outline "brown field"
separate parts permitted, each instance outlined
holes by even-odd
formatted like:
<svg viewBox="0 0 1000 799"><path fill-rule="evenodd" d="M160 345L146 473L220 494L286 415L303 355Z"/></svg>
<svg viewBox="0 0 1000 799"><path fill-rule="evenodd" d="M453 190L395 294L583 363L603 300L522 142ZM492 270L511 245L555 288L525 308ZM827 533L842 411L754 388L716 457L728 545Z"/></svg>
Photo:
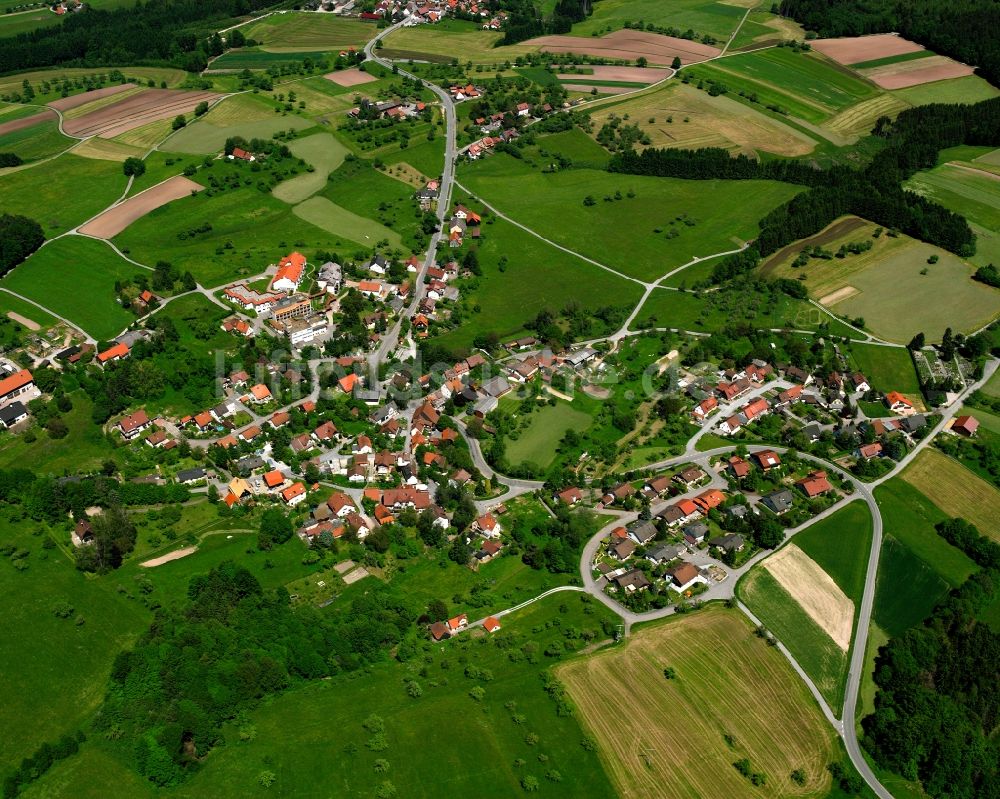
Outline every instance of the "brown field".
<svg viewBox="0 0 1000 799"><path fill-rule="evenodd" d="M645 83L652 84L671 76L672 71L663 69L620 66L596 65L583 67L591 71L591 74L583 75L577 72L560 73L556 76L561 80L600 81L611 81Z"/></svg>
<svg viewBox="0 0 1000 799"><path fill-rule="evenodd" d="M832 292L821 297L818 301L821 305L829 306L853 296L860 292L857 288L848 285L840 288Z"/></svg>
<svg viewBox="0 0 1000 799"><path fill-rule="evenodd" d="M728 97L713 97L690 86L672 82L654 91L650 91L608 107L596 109L592 112L596 132L614 113L619 117L629 114L631 124L638 125L649 138L652 147L682 147L686 148L719 147L732 151L753 155L761 151L786 156L806 155L814 149L815 141L803 133Z"/></svg>
<svg viewBox="0 0 1000 799"><path fill-rule="evenodd" d="M65 132L82 139L94 135L110 138L158 120L170 119L180 114L189 114L202 101L213 101L221 95L211 92L192 92L164 89L149 89L75 119L67 121L64 125Z"/></svg>
<svg viewBox="0 0 1000 799"><path fill-rule="evenodd" d="M838 758L836 738L808 691L779 652L754 635L751 624L739 611L712 607L638 631L625 645L570 662L555 669L578 709L583 724L597 740L603 763L620 796L626 799L658 797L724 797L728 799L784 797L825 797L831 783L826 764ZM731 765L744 756L768 778L765 786L756 788ZM805 771L806 783L800 787L789 779L794 768ZM668 665L676 671L676 679L666 680L662 672Z"/></svg>
<svg viewBox="0 0 1000 799"><path fill-rule="evenodd" d="M920 45L893 34L877 34L868 36L818 39L811 42L813 48L840 64L847 65L919 51L925 49Z"/></svg>
<svg viewBox="0 0 1000 799"><path fill-rule="evenodd" d="M41 329L41 326L36 322L14 311L8 311L6 315L12 320L26 327L32 331L37 331Z"/></svg>
<svg viewBox="0 0 1000 799"><path fill-rule="evenodd" d="M64 111L80 106L101 98L114 95L135 88L137 84L131 83L125 83L106 87L59 99L48 103L49 107Z"/></svg>
<svg viewBox="0 0 1000 799"><path fill-rule="evenodd" d="M931 56L924 58L891 64L864 70L859 73L880 87L888 90L905 88L931 82L966 76L974 74L974 68L943 56Z"/></svg>
<svg viewBox="0 0 1000 799"><path fill-rule="evenodd" d="M845 652L849 649L853 627L854 605L826 572L794 544L788 544L763 562L764 567L800 606L811 619L832 638L835 643Z"/></svg>
<svg viewBox="0 0 1000 799"><path fill-rule="evenodd" d="M32 115L8 122L0 124L0 136L22 130L56 118L55 112L47 110Z"/></svg>
<svg viewBox="0 0 1000 799"><path fill-rule="evenodd" d="M521 43L547 52L576 53L614 59L634 60L643 55L652 64L670 64L676 55L686 64L699 62L718 55L721 51L717 48L691 41L657 34L631 30L620 30L598 38L587 38L564 35L553 35L533 38Z"/></svg>
<svg viewBox="0 0 1000 799"><path fill-rule="evenodd" d="M346 70L332 72L322 76L326 79L341 86L347 87L375 82L377 78L359 69L350 69Z"/></svg>
<svg viewBox="0 0 1000 799"><path fill-rule="evenodd" d="M589 93L596 89L596 93L610 95L626 93L632 91L636 91L635 87L596 86L588 84L567 83L561 84L567 91Z"/></svg>
<svg viewBox="0 0 1000 799"><path fill-rule="evenodd" d="M121 232L133 222L154 210L174 200L191 195L191 191L201 191L204 187L184 177L177 175L109 209L79 229L81 233L98 238L109 239Z"/></svg>
<svg viewBox="0 0 1000 799"><path fill-rule="evenodd" d="M1000 526L996 523L1000 515L1000 491L957 461L935 449L925 448L902 473L902 478L926 496L945 513L953 517L960 517L975 525L981 533L996 541L1000 541Z"/></svg>
<svg viewBox="0 0 1000 799"><path fill-rule="evenodd" d="M98 138L91 138L84 141L73 148L73 154L83 157L100 160L121 161L130 156L141 157L144 152L142 148L132 146L116 141Z"/></svg>

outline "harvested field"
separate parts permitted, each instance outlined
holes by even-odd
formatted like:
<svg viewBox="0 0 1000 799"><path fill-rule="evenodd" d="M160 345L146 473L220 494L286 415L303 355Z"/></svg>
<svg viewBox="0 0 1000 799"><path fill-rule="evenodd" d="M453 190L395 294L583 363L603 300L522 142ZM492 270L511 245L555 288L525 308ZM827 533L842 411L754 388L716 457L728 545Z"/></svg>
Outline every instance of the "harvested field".
<svg viewBox="0 0 1000 799"><path fill-rule="evenodd" d="M627 87L611 86L570 83L564 83L562 87L571 92L579 92L590 93L596 90L596 93L609 95L620 94L632 91L635 91L635 87Z"/></svg>
<svg viewBox="0 0 1000 799"><path fill-rule="evenodd" d="M6 316L12 320L22 325L32 331L37 331L41 329L41 326L36 322L14 311L8 311Z"/></svg>
<svg viewBox="0 0 1000 799"><path fill-rule="evenodd" d="M183 176L175 176L115 206L81 227L80 233L98 238L109 239L115 236L135 221L156 209L174 200L191 195L191 191L201 191L204 187Z"/></svg>
<svg viewBox="0 0 1000 799"><path fill-rule="evenodd" d="M670 64L674 57L680 57L685 64L694 63L716 56L721 52L718 48L683 39L633 30L621 30L599 38L585 38L566 35L553 35L533 38L521 43L541 51L561 53L575 53L614 59L634 60L641 56L647 58L651 64Z"/></svg>
<svg viewBox="0 0 1000 799"><path fill-rule="evenodd" d="M114 141L139 148L144 151L152 148L166 138L172 132L172 125L171 120L158 120L133 129L115 137Z"/></svg>
<svg viewBox="0 0 1000 799"><path fill-rule="evenodd" d="M325 75L323 77L338 85L348 87L377 81L377 78L368 73L356 68L352 69L332 72Z"/></svg>
<svg viewBox="0 0 1000 799"><path fill-rule="evenodd" d="M56 118L55 112L47 110L32 115L0 124L0 136L23 130Z"/></svg>
<svg viewBox="0 0 1000 799"><path fill-rule="evenodd" d="M906 88L932 82L967 76L974 74L974 68L943 56L932 56L922 59L889 64L871 69L865 70L860 73L882 88L889 90Z"/></svg>
<svg viewBox="0 0 1000 799"><path fill-rule="evenodd" d="M977 527L982 534L1000 543L1000 526L996 523L1000 515L1000 491L957 461L935 449L925 448L901 475L902 479L921 492L948 516L963 518Z"/></svg>
<svg viewBox="0 0 1000 799"><path fill-rule="evenodd" d="M621 797L825 797L831 781L825 765L838 758L836 739L809 693L781 654L754 635L750 622L738 612L712 607L639 631L624 645L558 666L555 673L564 682L587 730L596 738L605 767ZM766 787L755 788L731 766L733 761L744 757L767 776ZM797 786L788 776L798 767L806 774L805 784ZM665 681L663 671L668 666L675 670L677 678Z"/></svg>
<svg viewBox="0 0 1000 799"><path fill-rule="evenodd" d="M221 96L212 92L192 92L163 89L148 89L118 102L64 123L65 133L81 138L96 136L111 138L157 120L170 119L180 114L191 113L200 102L206 101L211 102Z"/></svg>
<svg viewBox="0 0 1000 799"><path fill-rule="evenodd" d="M633 82L651 84L662 80L673 74L671 70L623 66L587 65L586 69L590 70L589 74L583 74L579 72L570 72L557 74L558 80L602 81Z"/></svg>
<svg viewBox="0 0 1000 799"><path fill-rule="evenodd" d="M718 147L751 155L760 151L786 156L798 156L810 153L815 147L815 141L796 129L728 97L713 97L690 86L671 81L662 87L616 104L609 104L592 112L596 131L614 114L621 118L628 113L632 124L638 125L654 147L682 147L687 148Z"/></svg>
<svg viewBox="0 0 1000 799"><path fill-rule="evenodd" d="M906 101L892 94L885 93L874 97L847 108L837 114L825 122L823 127L837 134L848 137L855 138L869 133L880 116L896 117L902 110L911 107Z"/></svg>
<svg viewBox="0 0 1000 799"><path fill-rule="evenodd" d="M819 303L825 306L829 306L848 298L858 293L858 289L852 286L845 286L820 298Z"/></svg>
<svg viewBox="0 0 1000 799"><path fill-rule="evenodd" d="M64 111L80 106L101 98L114 95L137 87L135 83L125 83L106 87L63 98L58 99L48 103L48 107Z"/></svg>
<svg viewBox="0 0 1000 799"><path fill-rule="evenodd" d="M925 49L920 45L893 34L878 34L869 36L817 39L811 42L813 49L827 56L838 63L845 65L855 64L891 56L921 51Z"/></svg>
<svg viewBox="0 0 1000 799"><path fill-rule="evenodd" d="M129 145L120 142L93 137L84 141L73 149L74 154L83 157L101 160L122 161L129 156L141 157L144 151L142 148Z"/></svg>
<svg viewBox="0 0 1000 799"><path fill-rule="evenodd" d="M854 605L826 572L794 544L789 544L765 560L763 565L815 623L821 627L845 653L849 649L853 627Z"/></svg>

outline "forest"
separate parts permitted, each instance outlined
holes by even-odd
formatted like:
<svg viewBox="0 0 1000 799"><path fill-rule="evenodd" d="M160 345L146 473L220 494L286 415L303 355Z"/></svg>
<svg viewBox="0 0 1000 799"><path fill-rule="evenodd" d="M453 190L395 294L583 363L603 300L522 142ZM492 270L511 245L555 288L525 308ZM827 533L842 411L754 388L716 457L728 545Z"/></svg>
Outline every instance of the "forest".
<svg viewBox="0 0 1000 799"><path fill-rule="evenodd" d="M934 51L978 67L983 77L995 85L1000 83L1000 38L996 35L1000 27L1000 4L992 0L875 0L782 0L777 10L823 37L857 36L866 34L896 32Z"/></svg>
<svg viewBox="0 0 1000 799"><path fill-rule="evenodd" d="M879 764L921 784L928 795L953 799L995 799L1000 789L1000 743L994 734L1000 719L1000 694L995 690L1000 681L1000 634L976 619L1000 595L1000 546L980 535L977 529L960 518L939 523L936 530L945 540L967 553L982 569L943 601L922 626L893 639L881 650L876 662L875 681L878 687L875 712L863 720L865 746Z"/></svg>
<svg viewBox="0 0 1000 799"><path fill-rule="evenodd" d="M35 220L19 215L1 214L0 219L0 277L7 273L41 246L45 239L41 226ZM0 162L0 166L6 165Z"/></svg>
<svg viewBox="0 0 1000 799"><path fill-rule="evenodd" d="M132 65L143 63L166 63L191 71L204 70L212 43L205 38L218 27L217 22L248 14L271 4L266 0L150 0L109 11L90 8L84 13L70 15L59 25L47 26L0 41L0 74L57 65L70 66ZM221 40L214 43L221 54Z"/></svg>

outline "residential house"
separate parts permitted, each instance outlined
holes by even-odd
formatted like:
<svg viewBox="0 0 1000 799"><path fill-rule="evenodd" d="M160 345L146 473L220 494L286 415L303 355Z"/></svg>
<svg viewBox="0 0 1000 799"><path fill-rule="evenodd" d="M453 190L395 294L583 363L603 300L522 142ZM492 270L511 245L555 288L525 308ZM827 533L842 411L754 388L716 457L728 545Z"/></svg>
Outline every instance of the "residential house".
<svg viewBox="0 0 1000 799"><path fill-rule="evenodd" d="M130 351L128 346L123 343L119 342L110 347L106 350L97 354L97 359L102 366L128 357ZM0 386L0 393L3 389L2 384Z"/></svg>
<svg viewBox="0 0 1000 799"><path fill-rule="evenodd" d="M658 532L656 525L652 520L636 520L626 526L629 537L638 544L644 545L655 538Z"/></svg>
<svg viewBox="0 0 1000 799"><path fill-rule="evenodd" d="M290 507L297 505L305 500L307 493L304 484L300 482L297 482L292 485L284 489L281 493L282 500Z"/></svg>
<svg viewBox="0 0 1000 799"><path fill-rule="evenodd" d="M859 372L855 372L851 374L850 379L852 385L855 392L864 393L870 391L872 387L863 374Z"/></svg>
<svg viewBox="0 0 1000 799"><path fill-rule="evenodd" d="M569 487L558 493L557 497L560 502L566 505L573 506L582 501L583 497L582 493L578 487Z"/></svg>
<svg viewBox="0 0 1000 799"><path fill-rule="evenodd" d="M709 528L707 524L699 521L687 524L682 528L682 532L685 542L691 546L695 546L703 541L709 532Z"/></svg>
<svg viewBox="0 0 1000 799"><path fill-rule="evenodd" d="M453 635L465 629L468 625L467 615L463 613L453 618L448 620L447 625L449 633Z"/></svg>
<svg viewBox="0 0 1000 799"><path fill-rule="evenodd" d="M496 617L491 616L485 619L483 623L483 627L486 631L486 632L491 634L501 630L501 625Z"/></svg>
<svg viewBox="0 0 1000 799"><path fill-rule="evenodd" d="M674 476L673 480L690 489L696 485L707 476L703 470L696 466L692 466L683 470Z"/></svg>
<svg viewBox="0 0 1000 799"><path fill-rule="evenodd" d="M804 478L795 483L804 492L807 497L811 498L825 494L833 490L833 487L829 481L826 472L821 470L817 470L811 472Z"/></svg>
<svg viewBox="0 0 1000 799"><path fill-rule="evenodd" d="M666 574L669 576L673 588L678 592L683 594L697 584L708 585L708 580L702 576L699 570L694 564L687 562L682 563L667 570Z"/></svg>
<svg viewBox="0 0 1000 799"><path fill-rule="evenodd" d="M499 537L502 531L502 527L491 513L486 513L478 518L474 524L475 529L488 538L492 538Z"/></svg>
<svg viewBox="0 0 1000 799"><path fill-rule="evenodd" d="M684 553L685 547L678 544L659 544L648 549L645 556L653 565L669 562L678 558Z"/></svg>
<svg viewBox="0 0 1000 799"><path fill-rule="evenodd" d="M869 461L876 457L881 457L883 448L881 442L875 442L870 444L860 446L855 452L855 457L867 461Z"/></svg>
<svg viewBox="0 0 1000 799"><path fill-rule="evenodd" d="M961 415L955 419L950 429L953 432L966 437L971 437L975 436L980 422L975 417L968 415Z"/></svg>
<svg viewBox="0 0 1000 799"><path fill-rule="evenodd" d="M737 455L733 455L728 459L727 468L731 475L738 480L745 478L751 472L751 467L749 463L741 457Z"/></svg>
<svg viewBox="0 0 1000 799"><path fill-rule="evenodd" d="M696 496L693 500L695 504L706 516L710 510L719 506L725 502L726 497L724 493L718 489L711 488Z"/></svg>
<svg viewBox="0 0 1000 799"><path fill-rule="evenodd" d="M634 569L614 578L614 582L618 588L628 593L633 593L639 591L648 589L651 585L644 572L638 569Z"/></svg>
<svg viewBox="0 0 1000 799"><path fill-rule="evenodd" d="M254 404L264 404L272 399L272 395L268 386L262 383L252 386L248 397L248 401Z"/></svg>
<svg viewBox="0 0 1000 799"><path fill-rule="evenodd" d="M733 533L729 533L709 540L709 547L726 553L737 553L742 551L745 547L745 542L742 535Z"/></svg>
<svg viewBox="0 0 1000 799"><path fill-rule="evenodd" d="M143 408L133 413L122 417L116 425L124 440L130 441L136 438L153 423L152 422Z"/></svg>
<svg viewBox="0 0 1000 799"><path fill-rule="evenodd" d="M91 544L94 539L91 523L85 518L81 518L76 524L71 534L71 539L74 546L79 547Z"/></svg>
<svg viewBox="0 0 1000 799"><path fill-rule="evenodd" d="M192 484L205 479L207 475L206 471L201 468L193 468L179 471L175 476L177 482L181 484Z"/></svg>
<svg viewBox="0 0 1000 799"><path fill-rule="evenodd" d="M771 450L767 450L751 454L751 456L765 473L773 469L781 466L781 461L777 453Z"/></svg>
<svg viewBox="0 0 1000 799"><path fill-rule="evenodd" d="M623 561L627 559L633 555L637 547L636 542L631 539L627 538L626 539L617 541L613 543L609 546L609 553L618 560Z"/></svg>
<svg viewBox="0 0 1000 799"><path fill-rule="evenodd" d="M792 493L789 489L780 489L767 495L762 498L761 503L767 508L777 515L782 515L793 507L794 501L794 497Z"/></svg>
<svg viewBox="0 0 1000 799"><path fill-rule="evenodd" d="M913 403L905 396L898 392L892 391L885 395L885 402L891 411L902 414L913 411Z"/></svg>

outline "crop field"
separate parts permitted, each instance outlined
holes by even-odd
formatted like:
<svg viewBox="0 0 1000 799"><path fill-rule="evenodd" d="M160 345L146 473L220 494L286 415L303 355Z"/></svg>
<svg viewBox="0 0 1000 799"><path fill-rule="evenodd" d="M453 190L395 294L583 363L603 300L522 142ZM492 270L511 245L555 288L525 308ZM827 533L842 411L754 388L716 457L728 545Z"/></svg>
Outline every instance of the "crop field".
<svg viewBox="0 0 1000 799"><path fill-rule="evenodd" d="M859 73L883 89L898 89L974 75L974 68L943 56L933 55L929 57L916 60L912 59L884 64L871 68L859 69Z"/></svg>
<svg viewBox="0 0 1000 799"><path fill-rule="evenodd" d="M276 104L261 96L252 94L237 94L225 98L213 106L208 113L201 117L198 124L206 123L216 127L227 127L242 123L254 122L271 119L275 117Z"/></svg>
<svg viewBox="0 0 1000 799"><path fill-rule="evenodd" d="M831 516L805 529L794 537L794 544L814 561L836 584L855 605L859 604L862 597L872 537L872 518L864 502L852 502Z"/></svg>
<svg viewBox="0 0 1000 799"><path fill-rule="evenodd" d="M63 128L67 134L82 138L95 135L111 138L154 121L173 118L178 115L191 113L199 103L206 101L210 103L219 97L217 93L197 91L193 92L164 89L147 89L120 99L65 122Z"/></svg>
<svg viewBox="0 0 1000 799"><path fill-rule="evenodd" d="M949 584L941 578L932 566L918 557L907 547L890 534L884 538L879 564L874 605L874 620L890 635L899 635L926 618L937 603L949 591Z"/></svg>
<svg viewBox="0 0 1000 799"><path fill-rule="evenodd" d="M904 349L854 343L850 348L848 356L856 368L864 374L873 387L882 392L897 391L917 399L920 395L919 381L915 367L908 351Z"/></svg>
<svg viewBox="0 0 1000 799"><path fill-rule="evenodd" d="M972 280L973 267L947 251L902 235L873 237L874 225L848 216L833 223L815 236L784 248L769 259L762 268L762 275L769 277L807 278L805 282L811 296L840 315L864 318L872 331L882 338L902 343L908 342L916 332L924 332L930 340L937 340L948 325L964 333L976 329L1000 315L1000 291ZM791 264L805 246L820 246L835 253L842 244L871 241L874 246L866 252L828 260L812 258L806 266L795 268ZM893 292L891 288L905 282L907 292ZM932 255L937 257L938 263L927 264ZM963 310L959 318L955 318L955 308Z"/></svg>
<svg viewBox="0 0 1000 799"><path fill-rule="evenodd" d="M830 118L821 127L836 136L840 136L848 141L852 141L870 132L880 116L896 117L900 111L907 109L911 105L894 93L883 93L862 101L839 112Z"/></svg>
<svg viewBox="0 0 1000 799"><path fill-rule="evenodd" d="M83 158L70 154L64 154L46 163L5 175L3 181L5 211L25 215L38 221L47 237L60 234L83 222L103 210L120 196L126 184L121 165L113 162Z"/></svg>
<svg viewBox="0 0 1000 799"><path fill-rule="evenodd" d="M570 430L581 432L588 428L593 420L589 414L574 407L572 403L559 400L555 406L546 406L535 411L530 416L530 423L527 429L520 431L518 439L508 439L506 449L509 461L513 464L527 462L535 464L543 469L549 466L557 453L557 448L562 437Z"/></svg>
<svg viewBox="0 0 1000 799"><path fill-rule="evenodd" d="M101 74L107 75L108 68L60 68L56 70L41 70L0 77L0 95L19 90L24 80L28 80L37 87L39 83L46 80L55 81L65 78L73 79L89 75L93 76ZM127 68L128 77L145 80L152 79L158 84L162 81L166 81L169 87L177 86L186 80L187 74L183 70L164 67L144 67L139 66ZM46 96L54 100L64 99L58 94ZM43 97L37 101L43 101L47 98Z"/></svg>
<svg viewBox="0 0 1000 799"><path fill-rule="evenodd" d="M756 235L758 219L802 190L791 185L765 181L744 182L736 192L731 181L701 181L614 174L587 169L575 169L546 174L527 170L500 152L463 170L459 177L465 186L504 213L537 233L643 281L654 279L693 258L733 250ZM583 203L588 196L595 200L591 206Z"/></svg>
<svg viewBox="0 0 1000 799"><path fill-rule="evenodd" d="M968 76L911 87L894 91L894 95L903 99L912 105L922 105L936 103L973 103L999 96L1000 91L978 76Z"/></svg>
<svg viewBox="0 0 1000 799"><path fill-rule="evenodd" d="M975 525L985 535L1000 543L1000 526L996 523L1000 516L1000 491L957 461L934 449L925 448L901 474L901 478L917 489L949 516L963 518Z"/></svg>
<svg viewBox="0 0 1000 799"><path fill-rule="evenodd" d="M116 141L93 137L78 144L73 150L73 154L81 157L112 161L119 163L123 162L127 157L141 157L144 153L143 149Z"/></svg>
<svg viewBox="0 0 1000 799"><path fill-rule="evenodd" d="M112 141L139 148L144 151L150 150L169 136L172 131L172 120L159 120L144 125L117 136Z"/></svg>
<svg viewBox="0 0 1000 799"><path fill-rule="evenodd" d="M685 63L695 63L714 57L721 52L719 48L693 41L654 33L634 30L619 30L598 38L586 38L568 35L548 35L527 40L522 44L535 47L540 51L556 53L571 53L631 61L645 57L650 64L666 66L672 63L674 58L679 58Z"/></svg>
<svg viewBox="0 0 1000 799"><path fill-rule="evenodd" d="M258 41L264 51L277 53L314 51L335 52L352 47L359 49L378 32L376 26L359 20L340 17L331 14L302 12L287 12L271 15L260 21L247 26L242 30L247 37Z"/></svg>
<svg viewBox="0 0 1000 799"><path fill-rule="evenodd" d="M55 113L50 110L39 111L34 108L19 108L8 105L1 108L2 116L0 116L0 137L39 125L47 121L53 121L57 119Z"/></svg>
<svg viewBox="0 0 1000 799"><path fill-rule="evenodd" d="M5 134L0 136L0 152L14 152L27 163L47 158L65 151L77 141L63 135L59 131L57 122L51 121ZM0 174L8 174L4 170L0 170Z"/></svg>
<svg viewBox="0 0 1000 799"><path fill-rule="evenodd" d="M588 36L622 28L626 21L640 21L665 27L669 26L682 30L692 29L699 35L709 34L724 43L737 27L746 10L746 3L725 4L711 0L672 0L668 4L658 0L602 0L593 6L594 12L583 21L573 26L573 34L580 36Z"/></svg>
<svg viewBox="0 0 1000 799"><path fill-rule="evenodd" d="M812 679L835 713L839 714L843 701L848 662L847 652L840 646L817 624L769 571L759 566L750 570L737 586L737 595L788 650Z"/></svg>
<svg viewBox="0 0 1000 799"><path fill-rule="evenodd" d="M879 34L859 37L844 37L825 39L817 39L812 42L812 47L841 65L856 65L869 62L874 59L882 59L921 52L922 46L895 34Z"/></svg>
<svg viewBox="0 0 1000 799"><path fill-rule="evenodd" d="M210 155L222 151L228 138L237 135L248 139L257 138L270 138L280 132L290 130L302 130L313 126L312 122L296 115L275 115L269 118L251 122L244 122L222 127L217 127L203 120L191 124L173 134L160 146L164 151L182 153Z"/></svg>
<svg viewBox="0 0 1000 799"><path fill-rule="evenodd" d="M566 685L585 726L598 741L603 761L620 796L699 797L825 797L831 785L826 765L839 757L836 739L808 691L779 652L754 635L752 625L738 612L711 606L694 614L677 617L640 630L622 646L559 666L556 674ZM766 787L756 788L732 767L733 761L748 757L754 770L766 774ZM799 787L788 778L793 769L803 769L807 780ZM676 678L666 681L663 672L668 666L676 671Z"/></svg>
<svg viewBox="0 0 1000 799"><path fill-rule="evenodd" d="M337 246L343 246L342 240L356 243L369 248L374 248L379 241L387 240L391 248L402 247L402 240L400 234L372 220L353 213L324 197L313 197L293 207L293 212L296 216L335 236Z"/></svg>
<svg viewBox="0 0 1000 799"><path fill-rule="evenodd" d="M383 39L385 52L408 51L408 57L419 59L428 56L450 59L457 58L462 62L469 61L478 64L501 64L508 60L537 51L536 47L524 43L498 48L493 47L502 35L496 32L483 31L475 23L449 19L432 26L428 25L400 28Z"/></svg>
<svg viewBox="0 0 1000 799"><path fill-rule="evenodd" d="M72 120L80 118L133 96L143 93L145 89L133 83L125 83L113 85L53 101L48 105L52 108L57 108L61 110L65 120Z"/></svg>
<svg viewBox="0 0 1000 799"><path fill-rule="evenodd" d="M718 147L753 155L760 151L785 156L806 155L814 149L816 141L798 130L726 96L713 97L690 86L673 81L662 87L618 103L602 105L592 113L595 134L609 118L629 116L629 124L637 125L649 138L650 146L691 148Z"/></svg>
<svg viewBox="0 0 1000 799"><path fill-rule="evenodd" d="M902 544L916 557L929 566L952 587L960 586L977 568L974 562L962 552L948 543L936 533L934 525L948 518L946 514L910 483L900 478L894 478L877 488L874 493L883 517L884 531Z"/></svg>
<svg viewBox="0 0 1000 799"><path fill-rule="evenodd" d="M252 48L240 48L226 53L213 60L208 69L209 74L214 71L240 71L244 69L257 70L265 70L271 67L303 62L306 58L315 59L320 55L315 51L281 52L269 52Z"/></svg>
<svg viewBox="0 0 1000 799"><path fill-rule="evenodd" d="M293 154L315 168L314 172L305 172L279 184L272 190L272 195L280 200L293 204L301 202L326 187L328 175L340 165L349 151L341 142L328 133L318 133L289 143L289 147Z"/></svg>
<svg viewBox="0 0 1000 799"><path fill-rule="evenodd" d="M113 238L134 222L154 210L174 200L188 196L192 193L203 190L203 186L181 175L177 175L111 208L78 229L83 234L103 239Z"/></svg>

